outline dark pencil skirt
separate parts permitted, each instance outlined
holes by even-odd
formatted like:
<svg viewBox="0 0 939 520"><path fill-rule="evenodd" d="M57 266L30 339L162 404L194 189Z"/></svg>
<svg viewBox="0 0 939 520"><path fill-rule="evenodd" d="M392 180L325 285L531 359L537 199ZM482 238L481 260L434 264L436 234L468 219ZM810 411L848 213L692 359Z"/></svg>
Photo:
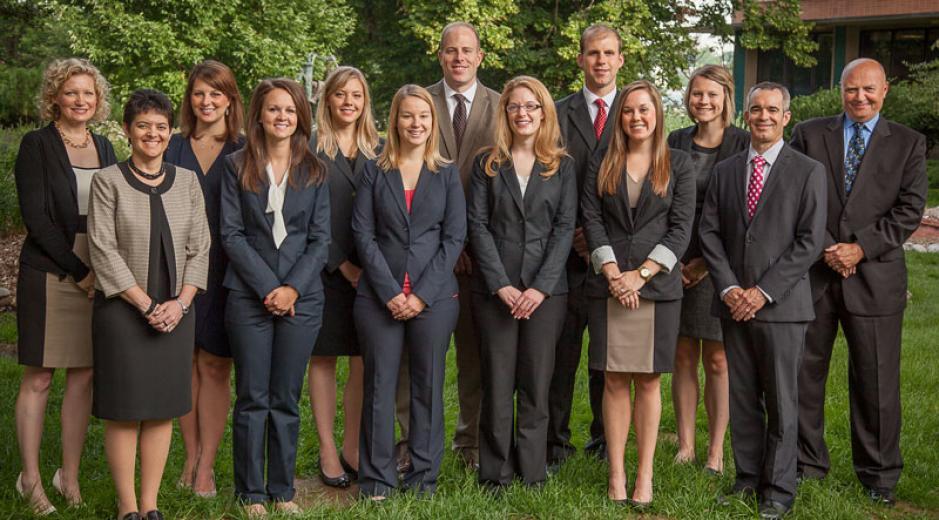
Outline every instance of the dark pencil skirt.
<svg viewBox="0 0 939 520"><path fill-rule="evenodd" d="M323 310L322 325L317 341L313 349L312 356L361 356L353 313L353 308L356 295L356 291L337 269L334 273L323 272L322 277L324 284L325 302Z"/></svg>
<svg viewBox="0 0 939 520"><path fill-rule="evenodd" d="M191 409L191 372L195 322L194 312L186 315L171 333L162 333L153 329L137 310L119 297L107 299L99 290L95 298L92 322L94 365L93 415L101 419L120 421L137 421L171 419L187 414Z"/></svg>

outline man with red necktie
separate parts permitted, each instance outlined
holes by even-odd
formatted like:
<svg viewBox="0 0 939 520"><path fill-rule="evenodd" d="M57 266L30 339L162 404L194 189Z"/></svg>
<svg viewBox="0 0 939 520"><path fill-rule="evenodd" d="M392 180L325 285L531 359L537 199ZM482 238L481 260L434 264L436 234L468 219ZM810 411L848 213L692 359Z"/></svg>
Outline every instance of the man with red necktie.
<svg viewBox="0 0 939 520"><path fill-rule="evenodd" d="M618 91L616 84L617 73L625 61L621 52L621 38L615 30L603 24L589 26L582 34L577 62L584 75L584 89L562 99L556 103L559 127L567 150L574 160L578 191L580 194L588 165L595 151L606 146L613 124L607 124L610 107L614 106ZM547 462L552 472L574 452L569 424L574 393L575 377L581 357L584 331L588 322L583 291L588 274L589 256L579 216L573 246L567 262L568 293L568 310L561 336L556 346L555 367L550 389ZM606 457L602 411L604 376L602 371L589 370L589 398L593 418L590 427L590 437L584 449L602 459Z"/></svg>
<svg viewBox="0 0 939 520"><path fill-rule="evenodd" d="M793 505L796 489L798 374L807 324L814 316L807 272L822 251L826 214L826 183L823 165L784 144L783 131L790 118L788 90L780 84L765 82L749 89L744 117L752 133L749 150L734 155L716 166L706 194L700 225L701 248L716 290L711 313L721 318L730 380L730 421L736 476L732 493L758 497L760 518L775 519L783 517Z"/></svg>

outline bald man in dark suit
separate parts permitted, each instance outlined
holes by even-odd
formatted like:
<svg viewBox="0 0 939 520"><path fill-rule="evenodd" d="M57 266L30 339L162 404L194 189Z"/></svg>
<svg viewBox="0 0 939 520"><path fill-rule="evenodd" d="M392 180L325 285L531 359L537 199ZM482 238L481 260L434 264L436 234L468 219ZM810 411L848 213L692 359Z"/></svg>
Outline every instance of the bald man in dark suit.
<svg viewBox="0 0 939 520"><path fill-rule="evenodd" d="M847 341L849 360L849 387L852 451L855 473L873 502L888 505L894 504L894 492L903 464L899 446L901 414L899 381L902 321L906 302L907 272L902 245L919 225L924 211L928 184L925 159L926 145L924 135L882 117L880 112L888 87L883 67L875 60L861 59L849 63L842 76L841 87L844 112L836 116L812 119L795 126L791 145L825 165L828 185L828 215L823 256L812 266L811 279L816 319L808 327L805 357L800 371L798 468L803 478L824 478L831 466L824 435L825 388L833 345L840 324Z"/></svg>

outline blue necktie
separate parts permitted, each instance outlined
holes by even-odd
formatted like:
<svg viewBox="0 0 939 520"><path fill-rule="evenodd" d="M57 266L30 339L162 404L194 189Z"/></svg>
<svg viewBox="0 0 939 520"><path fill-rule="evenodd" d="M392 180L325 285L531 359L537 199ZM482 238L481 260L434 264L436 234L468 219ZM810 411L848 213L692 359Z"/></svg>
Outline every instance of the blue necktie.
<svg viewBox="0 0 939 520"><path fill-rule="evenodd" d="M862 132L864 129L863 124L859 122L853 123L854 134L849 144L845 160L845 193L850 194L861 164L862 159L865 152L865 146Z"/></svg>

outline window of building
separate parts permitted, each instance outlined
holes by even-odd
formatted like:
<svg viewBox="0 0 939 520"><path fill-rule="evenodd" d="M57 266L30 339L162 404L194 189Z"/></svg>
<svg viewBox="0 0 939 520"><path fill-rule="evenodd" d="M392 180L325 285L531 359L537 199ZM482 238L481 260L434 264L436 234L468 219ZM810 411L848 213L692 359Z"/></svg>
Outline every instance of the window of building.
<svg viewBox="0 0 939 520"><path fill-rule="evenodd" d="M933 47L939 37L939 29L916 28L912 29L878 30L861 31L859 39L859 56L875 59L884 65L889 79L906 79L909 75L909 65L939 58L939 50Z"/></svg>
<svg viewBox="0 0 939 520"><path fill-rule="evenodd" d="M805 95L813 93L822 88L827 88L831 86L833 40L833 33L829 32L812 34L813 40L817 42L819 46L814 55L817 61L815 66L806 68L798 66L779 49L767 51L760 51L758 56L757 81L775 81L788 87L792 95Z"/></svg>

